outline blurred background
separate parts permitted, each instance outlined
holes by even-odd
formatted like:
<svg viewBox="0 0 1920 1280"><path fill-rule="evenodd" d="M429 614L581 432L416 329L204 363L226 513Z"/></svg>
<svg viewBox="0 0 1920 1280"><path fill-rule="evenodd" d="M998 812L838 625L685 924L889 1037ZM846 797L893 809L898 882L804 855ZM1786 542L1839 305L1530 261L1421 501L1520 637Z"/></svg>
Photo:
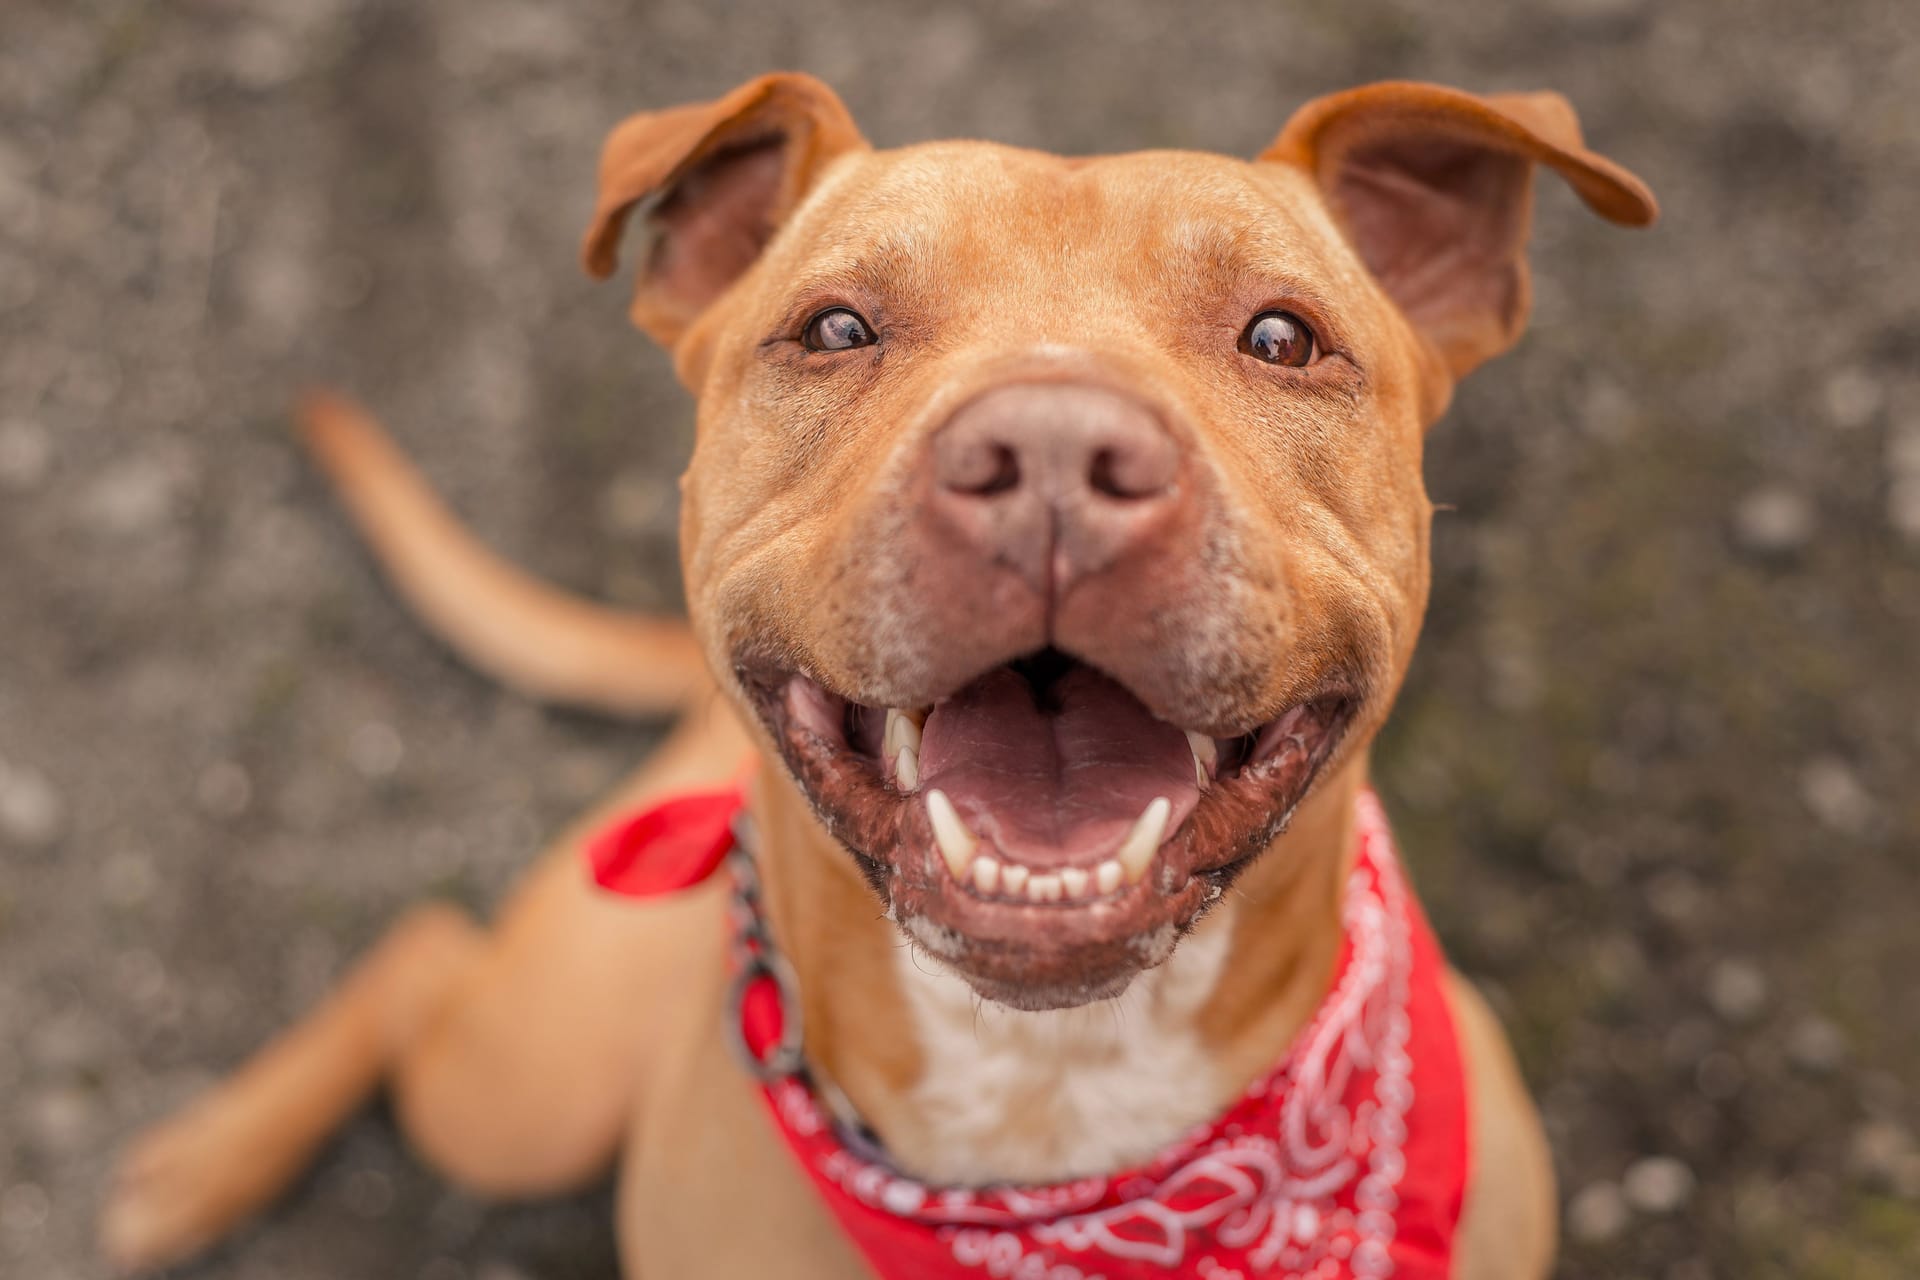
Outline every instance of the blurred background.
<svg viewBox="0 0 1920 1280"><path fill-rule="evenodd" d="M634 607L676 608L675 502L692 414L663 357L623 323L627 284L592 287L574 266L600 137L626 112L711 96L766 68L801 67L834 82L879 145L967 134L1068 152L1175 146L1253 154L1305 97L1381 76L1568 93L1596 146L1646 176L1666 207L1653 233L1610 230L1543 181L1532 336L1468 383L1430 443L1436 571L1429 631L1378 759L1378 779L1450 953L1499 1007L1548 1119L1567 1204L1563 1276L1896 1278L1920 1274L1920 792L1920 408L1920 10L1902 0L1482 3L946 4L293 0L264 3L7 0L0 18L0 1274L30 1280L100 1276L88 1237L113 1149L307 1007L404 905L430 892L488 905L547 834L641 757L658 730L541 710L461 669L396 606L286 434L286 404L303 383L332 380L374 404L460 512L496 546L551 579ZM606 1192L551 1207L491 1209L450 1190L413 1162L381 1115L357 1122L292 1201L190 1276L558 1280L613 1274Z"/></svg>

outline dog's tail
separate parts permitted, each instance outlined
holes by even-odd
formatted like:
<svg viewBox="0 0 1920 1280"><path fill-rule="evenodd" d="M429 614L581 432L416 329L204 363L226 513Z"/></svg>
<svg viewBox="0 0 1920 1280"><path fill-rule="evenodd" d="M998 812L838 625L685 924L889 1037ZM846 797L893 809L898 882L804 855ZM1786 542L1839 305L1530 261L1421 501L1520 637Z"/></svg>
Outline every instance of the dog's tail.
<svg viewBox="0 0 1920 1280"><path fill-rule="evenodd" d="M459 523L368 412L342 396L315 391L303 398L296 415L306 445L331 479L392 584L410 607L468 663L535 699L625 715L658 713L682 708L713 687L697 645L684 622L633 615L565 593L526 574L490 551Z"/></svg>

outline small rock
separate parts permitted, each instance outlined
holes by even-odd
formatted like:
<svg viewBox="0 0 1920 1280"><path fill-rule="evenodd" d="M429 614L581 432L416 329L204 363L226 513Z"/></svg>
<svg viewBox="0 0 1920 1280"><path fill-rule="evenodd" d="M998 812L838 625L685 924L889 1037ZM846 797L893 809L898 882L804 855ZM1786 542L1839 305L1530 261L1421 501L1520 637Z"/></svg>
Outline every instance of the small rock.
<svg viewBox="0 0 1920 1280"><path fill-rule="evenodd" d="M1629 994L1647 978L1647 967L1645 954L1637 940L1628 934L1610 934L1598 940L1591 950L1590 969L1601 989L1611 996L1617 997Z"/></svg>
<svg viewBox="0 0 1920 1280"><path fill-rule="evenodd" d="M617 538L636 539L659 533L668 523L674 497L671 490L653 470L633 470L617 474L602 492L597 507L599 522L605 532Z"/></svg>
<svg viewBox="0 0 1920 1280"><path fill-rule="evenodd" d="M1911 421L1900 425L1889 432L1886 445L1886 457L1888 469L1897 477L1920 478L1920 421Z"/></svg>
<svg viewBox="0 0 1920 1280"><path fill-rule="evenodd" d="M301 70L301 51L297 42L285 32L264 24L257 23L239 29L230 41L226 53L226 68L235 83L245 89L260 91L279 87L294 78Z"/></svg>
<svg viewBox="0 0 1920 1280"><path fill-rule="evenodd" d="M443 1256L433 1258L423 1265L417 1275L417 1280L467 1280L468 1272L457 1260Z"/></svg>
<svg viewBox="0 0 1920 1280"><path fill-rule="evenodd" d="M89 1143L98 1130L102 1114L98 1099L92 1092L77 1085L67 1084L44 1090L27 1099L25 1125L44 1150L57 1154L79 1151Z"/></svg>
<svg viewBox="0 0 1920 1280"><path fill-rule="evenodd" d="M1787 1207L1785 1189L1781 1183L1763 1175L1750 1174L1740 1184L1732 1203L1735 1226L1742 1234L1755 1238L1773 1236L1795 1217Z"/></svg>
<svg viewBox="0 0 1920 1280"><path fill-rule="evenodd" d="M1920 473L1898 476L1888 490L1887 521L1898 535L1910 541L1920 542Z"/></svg>
<svg viewBox="0 0 1920 1280"><path fill-rule="evenodd" d="M1684 928L1697 918L1707 906L1708 898L1696 877L1684 870L1674 869L1660 873L1647 887L1647 902L1659 919L1676 928Z"/></svg>
<svg viewBox="0 0 1920 1280"><path fill-rule="evenodd" d="M498 1262L489 1262L481 1264L475 1275L475 1280L529 1280L527 1273L509 1264Z"/></svg>
<svg viewBox="0 0 1920 1280"><path fill-rule="evenodd" d="M1633 1208L1643 1213L1659 1215L1675 1212L1684 1206L1691 1197L1695 1188L1695 1177L1687 1165L1675 1158L1667 1156L1654 1156L1641 1159L1629 1167L1623 1176L1621 1185L1625 1200Z"/></svg>
<svg viewBox="0 0 1920 1280"><path fill-rule="evenodd" d="M152 458L128 458L108 467L91 483L79 500L79 510L92 530L110 537L128 539L154 532L174 516L181 494L181 477L163 461Z"/></svg>
<svg viewBox="0 0 1920 1280"><path fill-rule="evenodd" d="M1483 649L1489 679L1488 694L1492 701L1503 710L1521 712L1537 706L1545 691L1545 679L1533 635L1525 627L1494 624L1486 630Z"/></svg>
<svg viewBox="0 0 1920 1280"><path fill-rule="evenodd" d="M202 811L217 818L232 819L243 815L250 805L253 791L251 778L246 769L235 761L221 761L211 765L201 773L195 784L195 800Z"/></svg>
<svg viewBox="0 0 1920 1280"><path fill-rule="evenodd" d="M114 1037L107 1024L77 1009L70 1009L38 1022L27 1037L26 1048L27 1056L37 1069L50 1073L99 1074L103 1064L117 1051Z"/></svg>
<svg viewBox="0 0 1920 1280"><path fill-rule="evenodd" d="M113 974L116 986L131 1003L144 1006L146 1011L154 1010L165 1004L178 1002L178 992L161 959L149 950L136 949L121 953L113 959Z"/></svg>
<svg viewBox="0 0 1920 1280"><path fill-rule="evenodd" d="M103 897L113 905L124 908L138 907L151 898L159 883L159 877L150 854L123 849L109 857L101 869L99 885Z"/></svg>
<svg viewBox="0 0 1920 1280"><path fill-rule="evenodd" d="M19 494L37 488L51 471L53 455L51 439L47 431L36 423L24 421L12 421L0 427L0 487Z"/></svg>
<svg viewBox="0 0 1920 1280"><path fill-rule="evenodd" d="M1619 1186L1611 1181L1599 1181L1582 1188L1567 1204L1566 1219L1569 1232L1576 1239L1586 1243L1601 1243L1617 1237L1628 1225L1630 1214L1629 1206Z"/></svg>
<svg viewBox="0 0 1920 1280"><path fill-rule="evenodd" d="M376 720L361 725L353 731L348 744L348 756L355 769L368 779L377 780L391 777L397 770L404 754L404 746L398 732L390 725Z"/></svg>
<svg viewBox="0 0 1920 1280"><path fill-rule="evenodd" d="M1715 1011L1726 1021L1737 1024L1750 1022L1762 1012L1767 1001L1768 989L1765 975L1755 966L1740 960L1723 960L1714 966L1708 977L1707 996Z"/></svg>
<svg viewBox="0 0 1920 1280"><path fill-rule="evenodd" d="M1783 487L1771 486L1754 491L1740 501L1733 514L1733 530L1737 543L1743 549L1758 556L1783 556L1799 551L1810 541L1815 527L1815 512L1812 504L1802 493Z"/></svg>
<svg viewBox="0 0 1920 1280"><path fill-rule="evenodd" d="M23 1236L39 1231L49 1217L50 1199L41 1187L34 1183L22 1182L7 1188L0 1196L0 1236Z"/></svg>
<svg viewBox="0 0 1920 1280"><path fill-rule="evenodd" d="M28 847L43 847L52 843L64 827L65 807L60 795L46 777L33 769L0 761L0 836L15 844Z"/></svg>
<svg viewBox="0 0 1920 1280"><path fill-rule="evenodd" d="M1881 407L1884 397L1881 385L1866 371L1856 366L1840 370L1824 386L1825 409L1830 423L1844 429L1853 429L1865 425Z"/></svg>
<svg viewBox="0 0 1920 1280"><path fill-rule="evenodd" d="M248 321L247 339L266 348L276 349L307 324L315 309L319 287L311 263L292 245L264 237L251 243L235 256L234 275L235 289Z"/></svg>
<svg viewBox="0 0 1920 1280"><path fill-rule="evenodd" d="M1911 1134L1896 1122L1884 1119L1866 1121L1855 1129L1849 1142L1848 1168L1859 1179L1875 1187L1909 1198L1920 1198L1920 1153Z"/></svg>
<svg viewBox="0 0 1920 1280"><path fill-rule="evenodd" d="M1785 87L1796 118L1813 134L1843 131L1848 120L1857 119L1860 108L1857 104L1863 87L1850 64L1840 57L1811 56L1802 61Z"/></svg>
<svg viewBox="0 0 1920 1280"><path fill-rule="evenodd" d="M1853 771L1844 761L1832 756L1821 756L1809 762L1801 772L1801 788L1803 801L1816 818L1831 830L1846 835L1860 835L1869 826L1875 813L1873 801Z"/></svg>
<svg viewBox="0 0 1920 1280"><path fill-rule="evenodd" d="M1786 1044L1789 1060L1797 1067L1812 1074L1826 1074L1837 1068L1846 1057L1847 1047L1844 1035L1835 1024L1819 1016L1808 1016L1797 1022L1788 1033Z"/></svg>
<svg viewBox="0 0 1920 1280"><path fill-rule="evenodd" d="M1584 430L1599 439L1616 442L1631 434L1637 419L1637 407L1631 395L1617 383L1603 380L1591 384L1582 398L1578 411L1580 423Z"/></svg>

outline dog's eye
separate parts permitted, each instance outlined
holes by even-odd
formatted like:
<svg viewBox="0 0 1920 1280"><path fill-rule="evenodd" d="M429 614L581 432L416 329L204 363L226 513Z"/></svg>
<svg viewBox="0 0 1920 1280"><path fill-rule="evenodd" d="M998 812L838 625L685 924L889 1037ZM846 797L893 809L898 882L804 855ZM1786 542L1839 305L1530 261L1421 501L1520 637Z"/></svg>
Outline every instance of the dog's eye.
<svg viewBox="0 0 1920 1280"><path fill-rule="evenodd" d="M873 345L876 340L868 323L856 313L844 307L837 307L820 312L807 323L803 335L803 342L808 349L816 351L837 351Z"/></svg>
<svg viewBox="0 0 1920 1280"><path fill-rule="evenodd" d="M1310 362L1314 353L1314 338L1311 330L1298 316L1282 311L1268 311L1255 316L1239 339L1239 351L1272 364L1291 367L1302 367Z"/></svg>

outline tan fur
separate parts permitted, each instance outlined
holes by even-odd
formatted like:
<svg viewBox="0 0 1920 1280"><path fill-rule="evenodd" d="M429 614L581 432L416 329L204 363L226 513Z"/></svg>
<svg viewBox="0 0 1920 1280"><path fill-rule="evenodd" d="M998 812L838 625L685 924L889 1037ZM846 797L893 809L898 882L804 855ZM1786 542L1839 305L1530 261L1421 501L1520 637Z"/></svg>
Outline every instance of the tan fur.
<svg viewBox="0 0 1920 1280"><path fill-rule="evenodd" d="M1462 372L1512 342L1525 318L1526 184L1534 162L1557 168L1606 217L1644 223L1654 208L1637 179L1584 149L1566 103L1550 96L1480 99L1431 86L1384 85L1311 103L1257 164L1178 152L1068 160L979 142L870 151L829 91L806 77L776 75L712 102L633 119L610 139L586 259L597 275L612 271L622 225L638 211L656 237L641 253L634 317L668 344L700 405L698 444L684 484L683 552L692 629L620 616L558 595L489 556L453 523L369 420L341 400L314 400L304 419L310 442L405 597L474 663L539 696L629 710L690 707L671 739L634 779L554 843L487 933L438 908L408 917L323 1007L191 1109L142 1138L124 1164L102 1230L118 1265L144 1269L192 1254L280 1192L339 1119L386 1079L409 1138L449 1176L487 1195L536 1195L577 1185L620 1160L619 1232L628 1275L840 1277L863 1272L763 1120L754 1088L723 1050L724 903L717 888L634 906L596 896L577 867L580 840L604 815L674 789L732 778L753 749L776 760L736 664L771 653L868 706L924 706L991 658L1044 639L991 572L965 573L925 532L918 472L931 434L973 395L1012 382L1097 384L1151 405L1184 450L1189 487L1166 535L1111 582L1094 582L1050 621L1088 663L1119 670L1153 711L1188 727L1234 733L1307 696L1312 672L1350 666L1366 696L1341 748L1291 822L1205 925L1202 944L1135 988L1136 1024L1118 1036L1097 1006L1063 1015L1003 1012L972 1048L954 1042L951 976L922 989L901 958L916 920L891 921L784 767L761 766L750 789L771 930L800 978L809 1064L909 1168L958 1176L1055 1178L1162 1144L1274 1063L1325 992L1339 943L1339 903L1368 746L1408 665L1427 598L1429 504L1420 480L1423 437ZM1544 1275L1554 1247L1552 1178L1538 1121L1495 1022L1457 978L1450 989L1471 1082L1475 1161L1455 1273L1478 1280ZM1485 208L1425 278L1402 273L1395 222L1367 205L1400 144L1461 148L1483 166ZM887 365L807 363L780 334L831 302L883 306L893 333L934 336ZM1338 357L1285 383L1221 360L1239 319L1278 300L1304 313ZM1069 1131L1117 1097L1161 1097L1197 1057L1208 1067L1189 1101L1105 1146ZM1009 1100L1003 1117L962 1106L968 1051ZM1039 1106L1076 1063L1101 1063L1069 1106ZM726 701L703 698L702 655Z"/></svg>

